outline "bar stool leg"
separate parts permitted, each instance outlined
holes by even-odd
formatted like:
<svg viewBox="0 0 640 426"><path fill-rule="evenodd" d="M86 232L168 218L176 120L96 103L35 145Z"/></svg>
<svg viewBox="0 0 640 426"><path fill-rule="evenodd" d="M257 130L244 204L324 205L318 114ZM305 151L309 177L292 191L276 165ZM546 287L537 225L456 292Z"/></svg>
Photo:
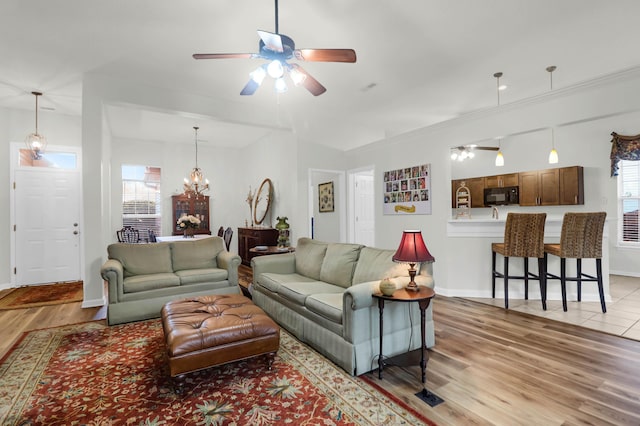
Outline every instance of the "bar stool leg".
<svg viewBox="0 0 640 426"><path fill-rule="evenodd" d="M492 298L495 298L495 294L496 276L496 252L492 250Z"/></svg>
<svg viewBox="0 0 640 426"><path fill-rule="evenodd" d="M546 258L538 258L538 270L540 286L541 299L542 303L543 310L547 310L546 303Z"/></svg>
<svg viewBox="0 0 640 426"><path fill-rule="evenodd" d="M526 256L524 259L523 257L524 265L524 280L525 296L525 300L528 300L529 279L529 260Z"/></svg>
<svg viewBox="0 0 640 426"><path fill-rule="evenodd" d="M603 313L607 313L606 308L604 296L603 282L602 273L602 265L601 260L600 258L596 258L597 280L600 299L602 311Z"/></svg>
<svg viewBox="0 0 640 426"><path fill-rule="evenodd" d="M504 259L504 289L505 305L505 309L508 309L508 280L509 270L508 272L509 266L509 258L505 256Z"/></svg>
<svg viewBox="0 0 640 426"><path fill-rule="evenodd" d="M581 258L576 258L577 274L576 276L577 278L577 301L581 301L582 278L582 265Z"/></svg>
<svg viewBox="0 0 640 426"><path fill-rule="evenodd" d="M566 286L566 260L565 258L561 258L561 287L562 299L563 311L567 312L567 307Z"/></svg>

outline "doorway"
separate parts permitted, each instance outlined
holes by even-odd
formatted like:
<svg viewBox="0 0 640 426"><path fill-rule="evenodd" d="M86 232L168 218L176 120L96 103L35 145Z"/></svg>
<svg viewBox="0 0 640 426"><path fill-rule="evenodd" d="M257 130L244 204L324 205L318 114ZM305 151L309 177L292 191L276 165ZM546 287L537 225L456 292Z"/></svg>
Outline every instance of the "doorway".
<svg viewBox="0 0 640 426"><path fill-rule="evenodd" d="M41 159L33 160L28 150L19 148L20 144L11 144L11 173L13 180L13 187L10 198L10 219L13 226L13 237L11 243L12 275L12 287L82 280L81 217L81 191L80 148L70 147L49 147Z"/></svg>
<svg viewBox="0 0 640 426"><path fill-rule="evenodd" d="M345 242L347 237L346 228L346 192L345 171L331 170L309 169L308 173L309 193L308 207L309 215L309 237L328 242ZM318 196L319 195L318 188L320 184L333 183L333 210L320 212Z"/></svg>

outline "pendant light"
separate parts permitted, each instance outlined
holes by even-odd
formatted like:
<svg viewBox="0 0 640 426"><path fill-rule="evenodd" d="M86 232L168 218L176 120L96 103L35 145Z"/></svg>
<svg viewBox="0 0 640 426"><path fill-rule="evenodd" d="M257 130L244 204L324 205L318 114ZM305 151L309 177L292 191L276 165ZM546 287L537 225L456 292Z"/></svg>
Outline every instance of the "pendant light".
<svg viewBox="0 0 640 426"><path fill-rule="evenodd" d="M495 166L500 167L504 166L504 157L501 151L501 139L498 139L498 151L495 160Z"/></svg>
<svg viewBox="0 0 640 426"><path fill-rule="evenodd" d="M551 128L551 136L552 148L549 155L548 160L548 164L557 164L559 160L558 154L555 148L554 134L554 130L555 129ZM550 91L554 90L553 89L553 80L552 73L556 70L557 66L550 66L545 69L549 72L550 80Z"/></svg>
<svg viewBox="0 0 640 426"><path fill-rule="evenodd" d="M30 151L33 159L36 160L41 159L47 144L46 139L43 135L39 134L38 129L38 97L42 95L42 92L31 92L35 97L35 133L31 133L26 137L25 142L27 147Z"/></svg>
<svg viewBox="0 0 640 426"><path fill-rule="evenodd" d="M193 196L197 199L205 193L209 188L209 180L204 178L201 170L198 166L198 139L197 134L199 127L194 126L195 135L196 157L196 163L189 176L189 178L184 178L184 194L190 198Z"/></svg>
<svg viewBox="0 0 640 426"><path fill-rule="evenodd" d="M498 151L495 160L495 166L500 167L504 166L504 157L501 150L501 140L499 137L498 142ZM497 103L500 107L500 91L505 89L507 86L500 86L500 79L504 73L498 72L493 75L497 81Z"/></svg>

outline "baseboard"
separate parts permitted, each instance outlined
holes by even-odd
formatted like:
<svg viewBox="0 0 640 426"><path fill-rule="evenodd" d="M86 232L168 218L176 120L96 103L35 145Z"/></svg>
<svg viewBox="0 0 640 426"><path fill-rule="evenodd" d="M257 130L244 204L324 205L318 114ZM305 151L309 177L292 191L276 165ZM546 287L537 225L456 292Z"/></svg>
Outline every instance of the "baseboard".
<svg viewBox="0 0 640 426"><path fill-rule="evenodd" d="M83 300L81 307L84 308L90 308L94 307L105 306L107 303L107 299L105 295L101 298L88 300Z"/></svg>

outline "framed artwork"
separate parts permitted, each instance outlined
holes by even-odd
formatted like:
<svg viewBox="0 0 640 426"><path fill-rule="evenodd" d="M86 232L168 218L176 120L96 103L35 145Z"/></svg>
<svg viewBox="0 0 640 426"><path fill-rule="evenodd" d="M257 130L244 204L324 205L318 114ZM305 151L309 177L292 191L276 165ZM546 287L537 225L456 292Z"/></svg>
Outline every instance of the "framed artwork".
<svg viewBox="0 0 640 426"><path fill-rule="evenodd" d="M422 164L415 166L401 168L384 172L383 177L383 198L384 202L383 211L384 215L431 214L431 187L430 164Z"/></svg>
<svg viewBox="0 0 640 426"><path fill-rule="evenodd" d="M319 212L334 212L334 188L333 181L330 182L322 183L318 185L319 203Z"/></svg>

